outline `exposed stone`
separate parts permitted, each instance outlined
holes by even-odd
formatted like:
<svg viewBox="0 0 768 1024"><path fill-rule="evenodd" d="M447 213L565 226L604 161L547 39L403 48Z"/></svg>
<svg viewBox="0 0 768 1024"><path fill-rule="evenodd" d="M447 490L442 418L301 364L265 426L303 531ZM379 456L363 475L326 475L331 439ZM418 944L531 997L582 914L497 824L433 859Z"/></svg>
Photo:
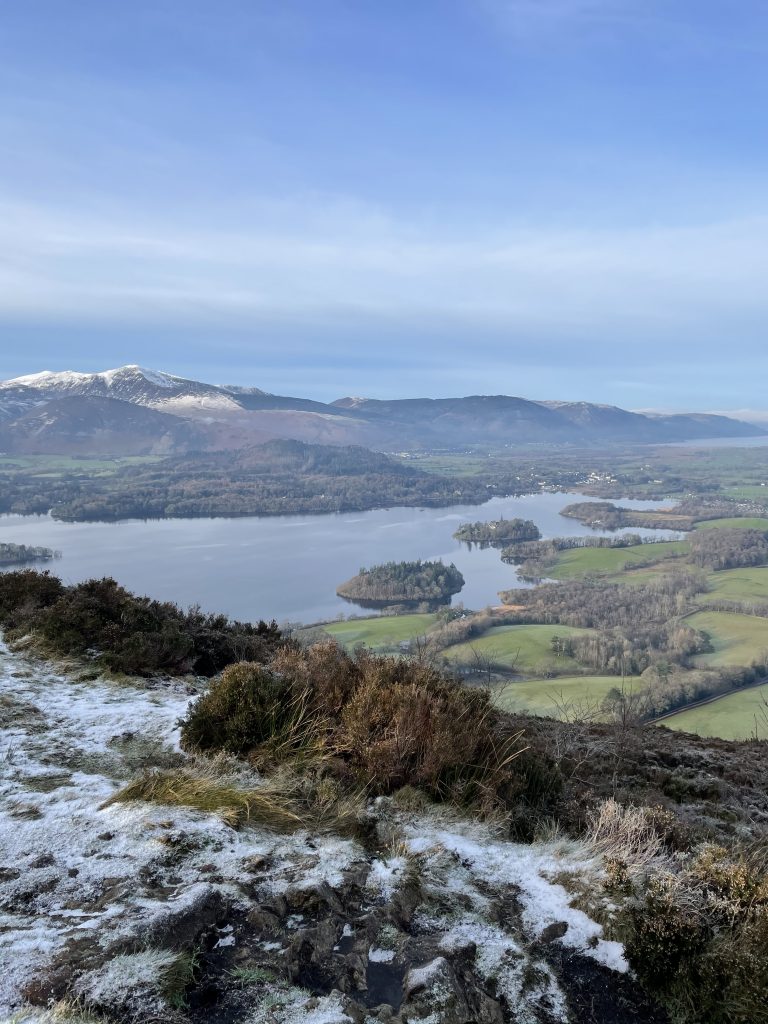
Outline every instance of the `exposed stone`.
<svg viewBox="0 0 768 1024"><path fill-rule="evenodd" d="M190 947L199 935L209 927L222 921L227 915L229 905L220 889L209 883L198 883L188 888L177 900L168 902L149 922L143 932L144 943L152 946L178 949Z"/></svg>
<svg viewBox="0 0 768 1024"><path fill-rule="evenodd" d="M568 930L568 926L567 922L562 921L558 922L554 922L543 929L539 936L539 940L543 943L548 944L561 938L565 935Z"/></svg>

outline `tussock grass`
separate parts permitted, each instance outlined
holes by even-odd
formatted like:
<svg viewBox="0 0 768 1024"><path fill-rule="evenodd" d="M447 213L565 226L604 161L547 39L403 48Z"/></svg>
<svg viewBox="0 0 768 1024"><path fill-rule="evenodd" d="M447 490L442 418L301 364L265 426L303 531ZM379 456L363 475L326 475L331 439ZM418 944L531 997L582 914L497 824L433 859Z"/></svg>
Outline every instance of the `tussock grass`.
<svg viewBox="0 0 768 1024"><path fill-rule="evenodd" d="M657 816L648 808L622 805L614 799L604 800L589 816L585 843L592 854L602 857L608 864L619 866L621 873L631 877L643 873L652 864L663 857L664 839L658 828Z"/></svg>
<svg viewBox="0 0 768 1024"><path fill-rule="evenodd" d="M379 656L361 649L352 657L331 640L303 649L282 648L269 668L245 663L227 668L190 710L182 725L182 747L198 753L224 751L247 759L262 770L283 764L316 778L335 778L347 792L386 795L408 785L439 799L490 812L516 795L525 777L514 773L512 763L524 749L521 732L506 732L486 690L464 688L426 660ZM339 816L339 800L334 800L334 816Z"/></svg>
<svg viewBox="0 0 768 1024"><path fill-rule="evenodd" d="M169 1005L175 1009L183 1009L187 1006L186 992L195 981L199 974L200 964L197 950L180 952L174 959L163 971L161 977L162 992Z"/></svg>
<svg viewBox="0 0 768 1024"><path fill-rule="evenodd" d="M290 832L302 829L351 836L363 834L366 813L366 794L362 789L347 790L334 778L298 771L283 765L267 780L257 779L252 772L237 770L237 763L225 757L209 759L197 758L180 768L147 770L111 797L102 806L131 801L146 801L171 806L189 807L203 812L215 814L231 828L264 827L279 832Z"/></svg>
<svg viewBox="0 0 768 1024"><path fill-rule="evenodd" d="M234 830L250 825L262 825L278 831L292 831L304 825L302 819L290 809L273 793L260 789L244 789L226 776L221 777L215 766L204 767L197 765L174 769L148 770L101 805L105 807L119 802L146 801L172 806L182 806L217 815Z"/></svg>
<svg viewBox="0 0 768 1024"><path fill-rule="evenodd" d="M246 987L254 985L264 985L275 981L276 977L273 971L259 966L241 966L236 967L232 970L227 972L228 976L237 984L242 987Z"/></svg>
<svg viewBox="0 0 768 1024"><path fill-rule="evenodd" d="M39 1019L39 1024L104 1024L104 1018L95 1016L86 1009L79 1000L67 998L56 1002L46 1010ZM10 1018L7 1024L18 1024L29 1019L26 1011L21 1011L15 1016Z"/></svg>

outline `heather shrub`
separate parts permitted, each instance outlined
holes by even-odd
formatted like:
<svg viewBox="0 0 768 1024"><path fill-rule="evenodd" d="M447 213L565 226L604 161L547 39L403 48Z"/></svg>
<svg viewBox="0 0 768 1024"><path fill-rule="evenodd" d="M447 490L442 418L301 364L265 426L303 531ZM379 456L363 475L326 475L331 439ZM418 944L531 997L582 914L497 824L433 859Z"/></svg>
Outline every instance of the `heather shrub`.
<svg viewBox="0 0 768 1024"><path fill-rule="evenodd" d="M113 671L137 675L195 673L211 677L228 665L240 661L267 661L285 641L275 623L240 623L229 620L226 616L205 614L195 607L185 612L174 604L133 595L111 579L91 580L67 588L48 574L27 570L0 575L0 623L11 641L30 634L47 654L92 658L100 665Z"/></svg>
<svg viewBox="0 0 768 1024"><path fill-rule="evenodd" d="M23 633L27 631L27 625L39 611L55 603L62 595L65 588L59 579L46 571L42 572L28 569L0 573L0 624L6 629Z"/></svg>
<svg viewBox="0 0 768 1024"><path fill-rule="evenodd" d="M427 663L361 651L351 657L331 640L306 649L282 649L267 670L257 665L231 666L191 708L182 725L182 744L188 749L229 751L261 765L312 751L312 770L331 773L351 788L364 787L370 794L387 794L409 784L435 797L488 808L504 806L520 797L521 784L512 764L521 750L520 733L500 729L500 718L485 691L464 688Z"/></svg>
<svg viewBox="0 0 768 1024"><path fill-rule="evenodd" d="M768 1021L768 877L762 864L746 856L730 855L723 847L707 846L678 873L664 872L652 877L641 894L627 904L620 917L627 958L643 984L666 1005L673 1020L687 1024L704 1021L710 1024L751 1024Z"/></svg>
<svg viewBox="0 0 768 1024"><path fill-rule="evenodd" d="M181 745L183 749L205 752L221 751L242 756L288 729L297 714L297 704L289 681L255 663L243 662L228 667L210 686L207 692L199 698L182 723Z"/></svg>

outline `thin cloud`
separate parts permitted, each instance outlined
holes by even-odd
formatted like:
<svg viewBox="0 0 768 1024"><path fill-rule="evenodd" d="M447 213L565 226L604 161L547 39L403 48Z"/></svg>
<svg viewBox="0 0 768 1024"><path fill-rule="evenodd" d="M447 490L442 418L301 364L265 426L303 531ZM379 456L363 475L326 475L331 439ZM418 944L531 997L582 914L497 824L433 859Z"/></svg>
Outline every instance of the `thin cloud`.
<svg viewBox="0 0 768 1024"><path fill-rule="evenodd" d="M182 324L199 315L222 316L243 322L268 315L295 322L340 321L367 316L411 322L453 316L494 328L550 327L554 330L594 331L599 338L621 329L656 331L677 326L707 331L720 321L723 329L745 315L768 315L764 283L768 270L768 216L671 228L633 228L596 231L522 230L513 226L482 232L441 231L431 226L405 225L353 204L325 204L269 210L239 230L226 232L156 221L150 225L68 214L31 206L0 207L0 316L33 320L61 316L94 319L153 317Z"/></svg>

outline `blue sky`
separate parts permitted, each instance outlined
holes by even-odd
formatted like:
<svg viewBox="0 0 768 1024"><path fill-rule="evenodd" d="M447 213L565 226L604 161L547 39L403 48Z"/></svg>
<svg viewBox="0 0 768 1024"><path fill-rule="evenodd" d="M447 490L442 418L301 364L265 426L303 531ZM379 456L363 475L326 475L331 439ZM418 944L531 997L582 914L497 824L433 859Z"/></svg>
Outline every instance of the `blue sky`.
<svg viewBox="0 0 768 1024"><path fill-rule="evenodd" d="M635 408L763 409L768 357L768 3L763 0L215 0L29 1L4 5L0 18L0 378L47 368L98 369L131 361L176 373L326 399L350 393L378 396L496 393L605 401Z"/></svg>

